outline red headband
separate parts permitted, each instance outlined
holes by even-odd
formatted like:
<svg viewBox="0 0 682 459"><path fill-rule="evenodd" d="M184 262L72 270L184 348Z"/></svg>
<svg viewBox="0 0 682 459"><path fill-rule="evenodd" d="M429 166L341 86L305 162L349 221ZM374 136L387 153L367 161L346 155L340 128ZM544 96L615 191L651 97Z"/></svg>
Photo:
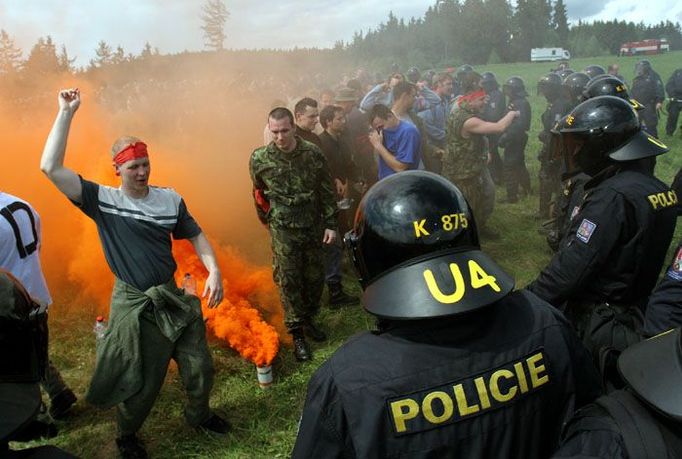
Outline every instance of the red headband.
<svg viewBox="0 0 682 459"><path fill-rule="evenodd" d="M115 164L119 166L129 161L137 159L142 158L148 157L147 146L144 142L136 142L129 145L114 156L113 160Z"/></svg>
<svg viewBox="0 0 682 459"><path fill-rule="evenodd" d="M464 102L470 102L476 99L486 96L486 92L482 89L480 89L473 92L460 96L458 100L458 105L460 105Z"/></svg>

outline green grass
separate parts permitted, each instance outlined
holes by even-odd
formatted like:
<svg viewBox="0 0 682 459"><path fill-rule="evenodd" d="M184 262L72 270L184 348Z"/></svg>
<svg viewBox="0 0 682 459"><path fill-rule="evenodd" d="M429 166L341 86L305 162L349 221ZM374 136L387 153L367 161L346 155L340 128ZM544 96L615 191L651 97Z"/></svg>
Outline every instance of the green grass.
<svg viewBox="0 0 682 459"><path fill-rule="evenodd" d="M212 340L211 344L216 370L216 376L211 405L227 416L235 428L226 438L218 438L197 432L185 424L182 414L185 397L175 368L171 367L165 384L151 414L140 432L152 457L177 458L265 458L288 457L295 441L297 425L305 395L307 382L317 367L338 348L345 339L354 333L371 328L373 320L358 307L332 311L324 305L318 320L330 334L330 340L322 345L314 344L315 357L312 362L303 364L296 363L288 348L283 348L274 363L274 383L268 391L257 386L255 367L242 359L225 345ZM91 331L92 315L51 316L51 355L64 377L80 398L70 419L59 423L60 434L51 442L84 458L107 458L115 456L115 410L101 412L89 406L82 400L93 368L95 339ZM551 255L542 236L537 233L538 222L531 217L537 210L537 194L512 205L498 204L490 224L502 234L500 241L484 242L483 248L516 278L518 288L532 280L547 262ZM533 122L526 154L527 162L533 181L533 188L537 190L539 116L544 107L544 101L535 94L535 83L552 65L523 63L491 66L477 70L490 70L496 73L500 82L513 75L520 75L526 82L533 111ZM659 159L656 171L659 177L668 184L682 164L680 156L681 139L679 131L674 138L661 138L672 150ZM605 66L611 62L619 62L626 78L631 81L636 58L603 57L594 59L577 59L570 62L573 69L581 69L592 62ZM665 80L681 60L682 52L650 57L654 67ZM498 188L498 197L504 196L503 190ZM350 286L359 295L359 288ZM663 126L659 125L659 132L664 132Z"/></svg>

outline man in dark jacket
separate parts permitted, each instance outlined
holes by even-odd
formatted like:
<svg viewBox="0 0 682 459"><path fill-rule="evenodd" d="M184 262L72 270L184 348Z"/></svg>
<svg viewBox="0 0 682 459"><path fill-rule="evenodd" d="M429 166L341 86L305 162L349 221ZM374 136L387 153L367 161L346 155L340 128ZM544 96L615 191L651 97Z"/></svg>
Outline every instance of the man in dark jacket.
<svg viewBox="0 0 682 459"><path fill-rule="evenodd" d="M564 310L583 340L596 355L603 346L612 346L620 350L630 344L627 339L615 343L609 331L617 324L626 337L635 332L641 324L641 312L655 284L675 228L677 212L677 196L669 187L654 177L649 166L650 158L668 151L667 147L641 129L637 115L631 105L623 99L611 96L600 96L583 102L561 121L554 132L559 135L567 170L581 170L593 178L585 184L585 193L581 204L571 212L569 232L561 242L558 252L528 288L543 299Z"/></svg>
<svg viewBox="0 0 682 459"><path fill-rule="evenodd" d="M631 89L632 96L645 107L639 113L645 130L654 137L658 137L658 133L657 129L659 114L665 99L664 86L659 74L652 69L651 63L647 60L641 60L636 64L635 71L636 76L633 81Z"/></svg>
<svg viewBox="0 0 682 459"><path fill-rule="evenodd" d="M514 280L480 250L474 217L459 189L445 178L425 171L409 171L387 177L375 185L363 199L354 230L345 236L364 289L363 303L367 311L378 318L378 330L355 335L318 369L311 379L294 450L293 458L439 457L460 458L501 457L545 458L556 448L561 426L576 408L596 398L600 389L591 359L560 312L527 291L513 292Z"/></svg>
<svg viewBox="0 0 682 459"><path fill-rule="evenodd" d="M682 384L682 374L680 370L682 363L682 334L678 328L632 346L624 351L618 360L618 368L627 385L625 389L616 391L579 410L564 429L561 449L552 456L557 459L582 458L663 459L673 459L682 457L682 397L679 389Z"/></svg>
<svg viewBox="0 0 682 459"><path fill-rule="evenodd" d="M519 77L510 77L503 86L503 91L508 100L509 110L515 110L520 112L519 117L513 121L511 125L499 139L499 144L504 150L504 159L503 164L507 197L505 202L510 203L518 202L518 188L521 187L521 193L527 195L531 193L530 177L525 162L525 149L528 139L527 133L530 128L531 114L531 107L526 98L527 94L523 80Z"/></svg>

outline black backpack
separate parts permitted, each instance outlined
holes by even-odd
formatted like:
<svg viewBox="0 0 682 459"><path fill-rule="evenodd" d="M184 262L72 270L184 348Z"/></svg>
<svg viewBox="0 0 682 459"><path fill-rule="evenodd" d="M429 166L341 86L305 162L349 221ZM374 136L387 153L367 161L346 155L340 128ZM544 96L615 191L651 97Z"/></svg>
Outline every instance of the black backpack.
<svg viewBox="0 0 682 459"><path fill-rule="evenodd" d="M628 457L632 459L665 459L669 457L678 457L682 440L663 426L639 400L629 390L620 390L599 398L595 401L597 405L606 410L617 425L626 448ZM676 454L669 454L669 445L675 450Z"/></svg>

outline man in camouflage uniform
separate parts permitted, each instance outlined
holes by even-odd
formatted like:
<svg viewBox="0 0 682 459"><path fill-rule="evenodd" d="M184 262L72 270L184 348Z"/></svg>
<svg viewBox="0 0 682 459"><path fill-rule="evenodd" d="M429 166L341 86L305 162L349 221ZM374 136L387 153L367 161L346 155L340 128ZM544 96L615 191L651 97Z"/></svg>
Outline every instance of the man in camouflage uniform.
<svg viewBox="0 0 682 459"><path fill-rule="evenodd" d="M268 118L268 126L274 140L269 144L255 150L250 159L250 173L254 187L253 191L259 220L268 226L272 240L274 280L278 286L285 313L285 324L294 341L294 354L299 361L311 360L311 353L305 340L305 334L316 341L326 340L325 334L314 325L312 318L317 313L324 283L324 259L323 244L333 244L336 238L336 206L332 184L326 160L319 147L296 136L293 114L285 108L279 107L271 111Z"/></svg>
<svg viewBox="0 0 682 459"><path fill-rule="evenodd" d="M497 122L488 122L481 119L481 113L485 106L486 92L479 87L480 76L473 72L462 80L463 95L457 99L457 104L453 109L448 119L447 130L447 150L443 159L442 175L446 177L461 190L475 214L481 235L486 236L485 221L489 215L482 215L481 209L483 205L483 180L482 175L486 167L487 155L483 136L501 134L519 114L517 111L510 111Z"/></svg>

